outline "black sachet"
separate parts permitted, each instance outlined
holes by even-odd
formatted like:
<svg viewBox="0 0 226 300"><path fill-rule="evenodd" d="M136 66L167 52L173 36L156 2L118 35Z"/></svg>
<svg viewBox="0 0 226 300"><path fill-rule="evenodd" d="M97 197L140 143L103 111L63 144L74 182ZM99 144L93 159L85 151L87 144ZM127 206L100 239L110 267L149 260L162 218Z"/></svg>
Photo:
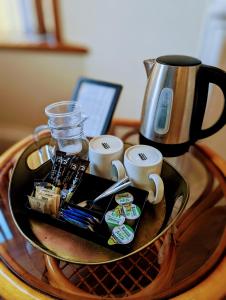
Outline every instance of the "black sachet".
<svg viewBox="0 0 226 300"><path fill-rule="evenodd" d="M58 187L62 187L63 185L63 180L67 171L68 166L73 157L72 155L66 155L66 153L61 151L56 151L56 153L52 168L49 175L47 179L47 181L51 183L55 186Z"/></svg>
<svg viewBox="0 0 226 300"><path fill-rule="evenodd" d="M68 188L66 193L64 189L63 191L63 196L65 199L65 200L67 203L70 202L71 199L73 195L77 189L87 168L89 164L89 161L82 159L80 159L76 162L77 166L75 172L72 174L71 175L72 181L70 185L69 190Z"/></svg>
<svg viewBox="0 0 226 300"><path fill-rule="evenodd" d="M80 164L80 160L81 160L79 156L74 156L70 161L66 170L64 173L62 180L62 184L64 189L69 189L70 185L72 184L73 178L76 173L78 169Z"/></svg>

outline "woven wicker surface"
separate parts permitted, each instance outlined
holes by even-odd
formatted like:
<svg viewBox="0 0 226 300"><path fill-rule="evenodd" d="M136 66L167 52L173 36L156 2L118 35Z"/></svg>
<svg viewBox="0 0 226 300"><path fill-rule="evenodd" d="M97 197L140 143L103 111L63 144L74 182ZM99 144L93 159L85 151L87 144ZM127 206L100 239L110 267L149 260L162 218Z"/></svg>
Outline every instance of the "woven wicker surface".
<svg viewBox="0 0 226 300"><path fill-rule="evenodd" d="M160 265L158 262L158 255L159 251L162 246L164 238L163 238L152 245L128 258L115 263L93 266L82 266L59 262L59 269L66 278L76 287L80 290L94 295L110 297L119 297L131 295L141 291L153 281L160 272ZM14 237L13 241L5 239L4 249L8 253L2 252L2 256L7 264L10 255L17 262L17 274L29 282L33 284L37 278L44 283L48 281L49 274L46 270L44 258L42 253L31 246L20 234L11 217L8 204L8 187L10 174L16 160L15 151L12 156L5 156L4 161L1 165L1 172L0 177L1 183L0 190L2 199L1 204L4 208L4 213L8 221L9 225ZM31 141L26 141L26 143L18 148L18 153L25 146L27 147ZM164 250L165 257L167 256L169 247L168 242ZM17 245L17 249L15 249L15 242Z"/></svg>
<svg viewBox="0 0 226 300"><path fill-rule="evenodd" d="M196 234L198 241L200 232L202 233L202 221L194 223L196 229L189 226L195 220L199 220L199 216L205 212L210 218L212 211L207 211L220 200L225 192L225 179L222 171L215 166L208 157L203 156L202 149L197 151L200 160L204 161L208 169L221 185L215 189L216 184L209 180L206 189L178 222L179 229L174 235L174 239L170 239L171 232L153 245L134 255L124 260L111 264L92 266L79 266L44 257L42 253L34 248L20 235L11 218L8 206L7 191L10 171L14 163L16 154L24 147L31 143L32 139L28 139L2 157L0 161L0 183L1 203L4 213L14 237L11 241L6 238L5 242L0 248L0 254L5 263L20 277L32 286L45 292L55 297L59 297L63 299L91 299L123 297L131 298L135 296L141 299L156 298L166 298L189 288L202 279L222 256L225 245L225 236L222 218L216 235L213 230L212 236L217 236L210 248L206 250L208 252L201 264L196 261L195 266L192 270L190 257L188 250L187 265L190 260L190 268L187 267L182 255L183 249L180 244L181 242L187 250L192 245L191 241ZM199 252L204 249L200 245ZM207 226L204 232L209 232ZM209 262L203 267L205 261ZM73 293L71 297L67 292Z"/></svg>

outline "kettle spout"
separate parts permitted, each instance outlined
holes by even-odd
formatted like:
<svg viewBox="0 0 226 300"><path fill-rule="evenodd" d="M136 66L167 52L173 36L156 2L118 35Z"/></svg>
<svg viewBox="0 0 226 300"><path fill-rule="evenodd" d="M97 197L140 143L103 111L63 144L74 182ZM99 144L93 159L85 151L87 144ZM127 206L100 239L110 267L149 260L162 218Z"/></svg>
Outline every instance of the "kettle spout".
<svg viewBox="0 0 226 300"><path fill-rule="evenodd" d="M144 65L146 70L147 76L148 78L150 74L154 65L155 61L155 59L148 59L144 61Z"/></svg>

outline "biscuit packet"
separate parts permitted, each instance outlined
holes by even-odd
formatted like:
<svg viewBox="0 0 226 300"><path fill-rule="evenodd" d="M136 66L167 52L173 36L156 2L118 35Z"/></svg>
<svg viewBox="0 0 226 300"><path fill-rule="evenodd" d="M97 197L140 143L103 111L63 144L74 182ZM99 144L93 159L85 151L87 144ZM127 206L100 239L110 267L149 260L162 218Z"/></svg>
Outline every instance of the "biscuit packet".
<svg viewBox="0 0 226 300"><path fill-rule="evenodd" d="M33 196L28 196L29 200L30 207L35 210L39 211L43 213L49 214L53 216L57 216L59 210L60 202L60 189L46 182L35 182L35 189L32 195Z"/></svg>
<svg viewBox="0 0 226 300"><path fill-rule="evenodd" d="M49 213L50 210L49 207L48 199L43 198L39 198L39 199L32 196L28 196L29 204L32 209L38 211L42 213Z"/></svg>

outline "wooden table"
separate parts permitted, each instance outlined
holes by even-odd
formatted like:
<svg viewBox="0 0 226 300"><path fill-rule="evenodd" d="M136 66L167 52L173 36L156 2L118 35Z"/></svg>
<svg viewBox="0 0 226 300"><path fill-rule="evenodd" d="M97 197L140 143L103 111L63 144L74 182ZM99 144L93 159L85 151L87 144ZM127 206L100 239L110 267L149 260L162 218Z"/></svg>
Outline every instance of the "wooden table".
<svg viewBox="0 0 226 300"><path fill-rule="evenodd" d="M224 257L226 238L225 224L226 220L226 205L225 201L226 189L225 177L226 173L226 162L208 148L198 145L192 148L190 152L177 158L167 159L184 177L190 186L190 197L186 210L169 233L156 246L157 251L149 249L137 256L115 265L89 266L79 266L59 261L44 254L35 248L26 240L22 237L13 221L9 210L7 193L9 176L16 158L22 149L34 141L32 137L28 137L11 148L0 157L0 254L1 258L0 267L0 295L5 299L113 299L119 297L129 299L163 299L176 297L176 299L221 299L226 293L225 281L226 275L226 261ZM115 281L115 287L109 290L107 281ZM148 270L151 266L157 272L152 272L152 278Z"/></svg>

